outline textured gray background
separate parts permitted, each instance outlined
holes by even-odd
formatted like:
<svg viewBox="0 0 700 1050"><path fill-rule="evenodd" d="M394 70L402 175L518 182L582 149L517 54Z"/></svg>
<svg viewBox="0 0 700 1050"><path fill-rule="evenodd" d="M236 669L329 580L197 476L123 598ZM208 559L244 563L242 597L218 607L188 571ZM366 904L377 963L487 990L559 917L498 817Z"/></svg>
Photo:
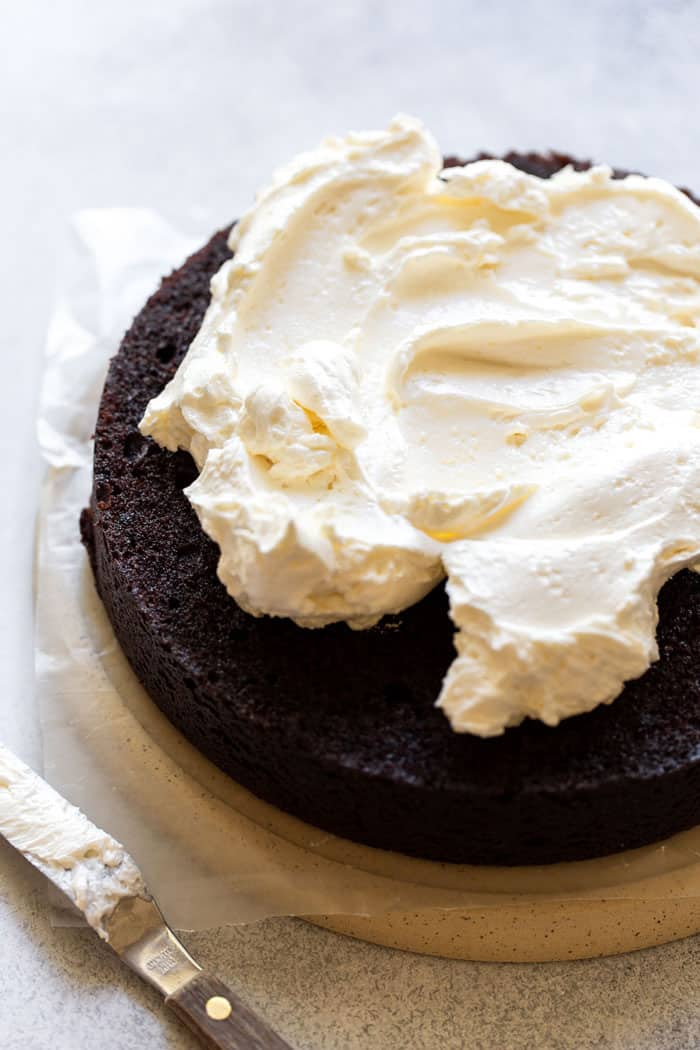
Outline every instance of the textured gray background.
<svg viewBox="0 0 700 1050"><path fill-rule="evenodd" d="M0 526L0 737L33 762L39 759L31 676L31 564L34 503L38 471L32 428L43 336L66 216L78 207L126 204L154 206L177 220L199 212L222 224L240 211L274 165L328 133L381 125L399 108L423 117L446 150L558 147L700 187L700 137L696 128L700 5L690 2L537 2L329 0L325 3L275 0L143 0L5 3L0 3L0 354L0 482L5 501ZM471 1047L498 1050L607 1047L640 1050L700 1047L700 940L610 960L535 967L467 964L403 955L336 937L290 919L243 930L223 930L188 938L198 955L269 1016L299 1048ZM3 1050L169 1048L194 1046L147 991L82 931L51 930L41 887L11 850L0 847L0 1045Z"/></svg>

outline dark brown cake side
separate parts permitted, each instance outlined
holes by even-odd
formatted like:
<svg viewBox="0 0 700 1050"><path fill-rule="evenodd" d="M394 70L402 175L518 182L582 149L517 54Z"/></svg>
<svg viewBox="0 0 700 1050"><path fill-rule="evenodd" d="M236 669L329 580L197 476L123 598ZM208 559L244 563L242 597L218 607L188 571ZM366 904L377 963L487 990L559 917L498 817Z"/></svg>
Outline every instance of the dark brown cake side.
<svg viewBox="0 0 700 1050"><path fill-rule="evenodd" d="M186 453L169 454L139 435L137 426L147 403L171 377L198 328L209 298L209 278L229 255L223 230L163 283L136 318L110 367L97 419L93 494L81 524L98 588L122 647L151 696L177 727L216 764L257 795L315 825L368 844L435 859L486 864L529 864L586 858L648 843L700 821L700 576L683 571L667 584L660 597L659 661L612 704L552 728L530 721L490 741L453 733L445 717L433 705L453 653L452 628L442 587L403 614L361 633L338 624L318 631L300 629L288 620L249 617L236 606L216 577L217 548L203 533L181 489L195 477L195 467ZM562 155L511 154L507 160L545 178L570 160Z"/></svg>

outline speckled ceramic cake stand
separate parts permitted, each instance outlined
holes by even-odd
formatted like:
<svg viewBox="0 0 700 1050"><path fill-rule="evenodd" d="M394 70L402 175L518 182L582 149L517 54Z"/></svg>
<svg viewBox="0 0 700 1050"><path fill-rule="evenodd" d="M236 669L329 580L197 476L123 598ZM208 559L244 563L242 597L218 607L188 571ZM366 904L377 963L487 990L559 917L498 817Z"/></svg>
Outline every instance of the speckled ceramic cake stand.
<svg viewBox="0 0 700 1050"><path fill-rule="evenodd" d="M381 876L387 883L371 897L374 913L303 916L310 922L347 935L397 949L475 961L528 962L574 959L616 954L657 945L700 932L700 826L651 846L588 861L535 867L507 868L441 864L365 847L318 831L238 789L235 809L282 838L306 848L310 872L318 855L350 866L354 870ZM449 892L464 893L474 901L467 907L431 907L402 911L395 904L407 887L422 886L425 899Z"/></svg>
<svg viewBox="0 0 700 1050"><path fill-rule="evenodd" d="M387 876L393 880L441 887L468 887L477 896L488 895L492 900L464 909L428 909L416 911L388 911L382 915L337 915L309 916L307 920L343 934L401 950L476 961L529 962L575 959L616 954L662 944L700 931L700 827L657 845L592 861L535 868L483 868L435 864L366 848L334 838L322 850L323 854ZM304 826L267 806L267 826L297 841ZM387 904L390 908L391 887L387 887Z"/></svg>
<svg viewBox="0 0 700 1050"><path fill-rule="evenodd" d="M661 944L700 932L700 901L671 899L664 901L587 901L558 903L554 900L498 906L489 909L466 911L391 913L383 917L335 916L316 917L310 921L334 931L389 947L421 953L468 960L503 962L541 962L612 955Z"/></svg>

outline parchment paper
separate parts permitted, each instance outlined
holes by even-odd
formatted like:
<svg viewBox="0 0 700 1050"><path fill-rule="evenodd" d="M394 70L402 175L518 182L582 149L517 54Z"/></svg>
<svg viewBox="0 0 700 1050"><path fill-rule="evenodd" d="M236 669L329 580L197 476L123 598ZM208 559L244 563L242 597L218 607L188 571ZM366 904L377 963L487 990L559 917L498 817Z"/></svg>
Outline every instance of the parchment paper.
<svg viewBox="0 0 700 1050"><path fill-rule="evenodd" d="M529 902L540 899L643 899L697 896L700 888L700 832L696 829L659 845L597 861L522 869L479 868L418 861L349 843L309 827L258 801L213 767L165 719L143 691L121 653L94 589L88 562L79 540L78 516L89 497L92 453L90 440L106 366L130 320L163 276L209 236L205 228L191 236L178 231L153 212L135 208L82 211L75 218L61 276L62 289L48 335L46 374L41 396L38 435L47 470L41 498L37 560L37 685L46 778L94 820L124 842L139 864L171 924L180 929L202 929L277 915L372 915L439 908L463 909Z"/></svg>

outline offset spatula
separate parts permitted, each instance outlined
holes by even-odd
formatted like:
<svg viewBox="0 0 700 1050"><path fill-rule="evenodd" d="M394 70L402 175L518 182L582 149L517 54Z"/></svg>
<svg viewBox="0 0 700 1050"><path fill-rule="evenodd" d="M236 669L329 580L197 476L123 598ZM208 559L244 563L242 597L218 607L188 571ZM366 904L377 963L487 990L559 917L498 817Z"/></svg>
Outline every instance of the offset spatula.
<svg viewBox="0 0 700 1050"><path fill-rule="evenodd" d="M170 929L145 884L138 867L122 845L91 822L0 743L0 832L19 852L68 897L95 930L132 970L159 991L173 1011L197 1034L206 1046L223 1050L290 1050L289 1045L279 1037L221 982L202 970Z"/></svg>

